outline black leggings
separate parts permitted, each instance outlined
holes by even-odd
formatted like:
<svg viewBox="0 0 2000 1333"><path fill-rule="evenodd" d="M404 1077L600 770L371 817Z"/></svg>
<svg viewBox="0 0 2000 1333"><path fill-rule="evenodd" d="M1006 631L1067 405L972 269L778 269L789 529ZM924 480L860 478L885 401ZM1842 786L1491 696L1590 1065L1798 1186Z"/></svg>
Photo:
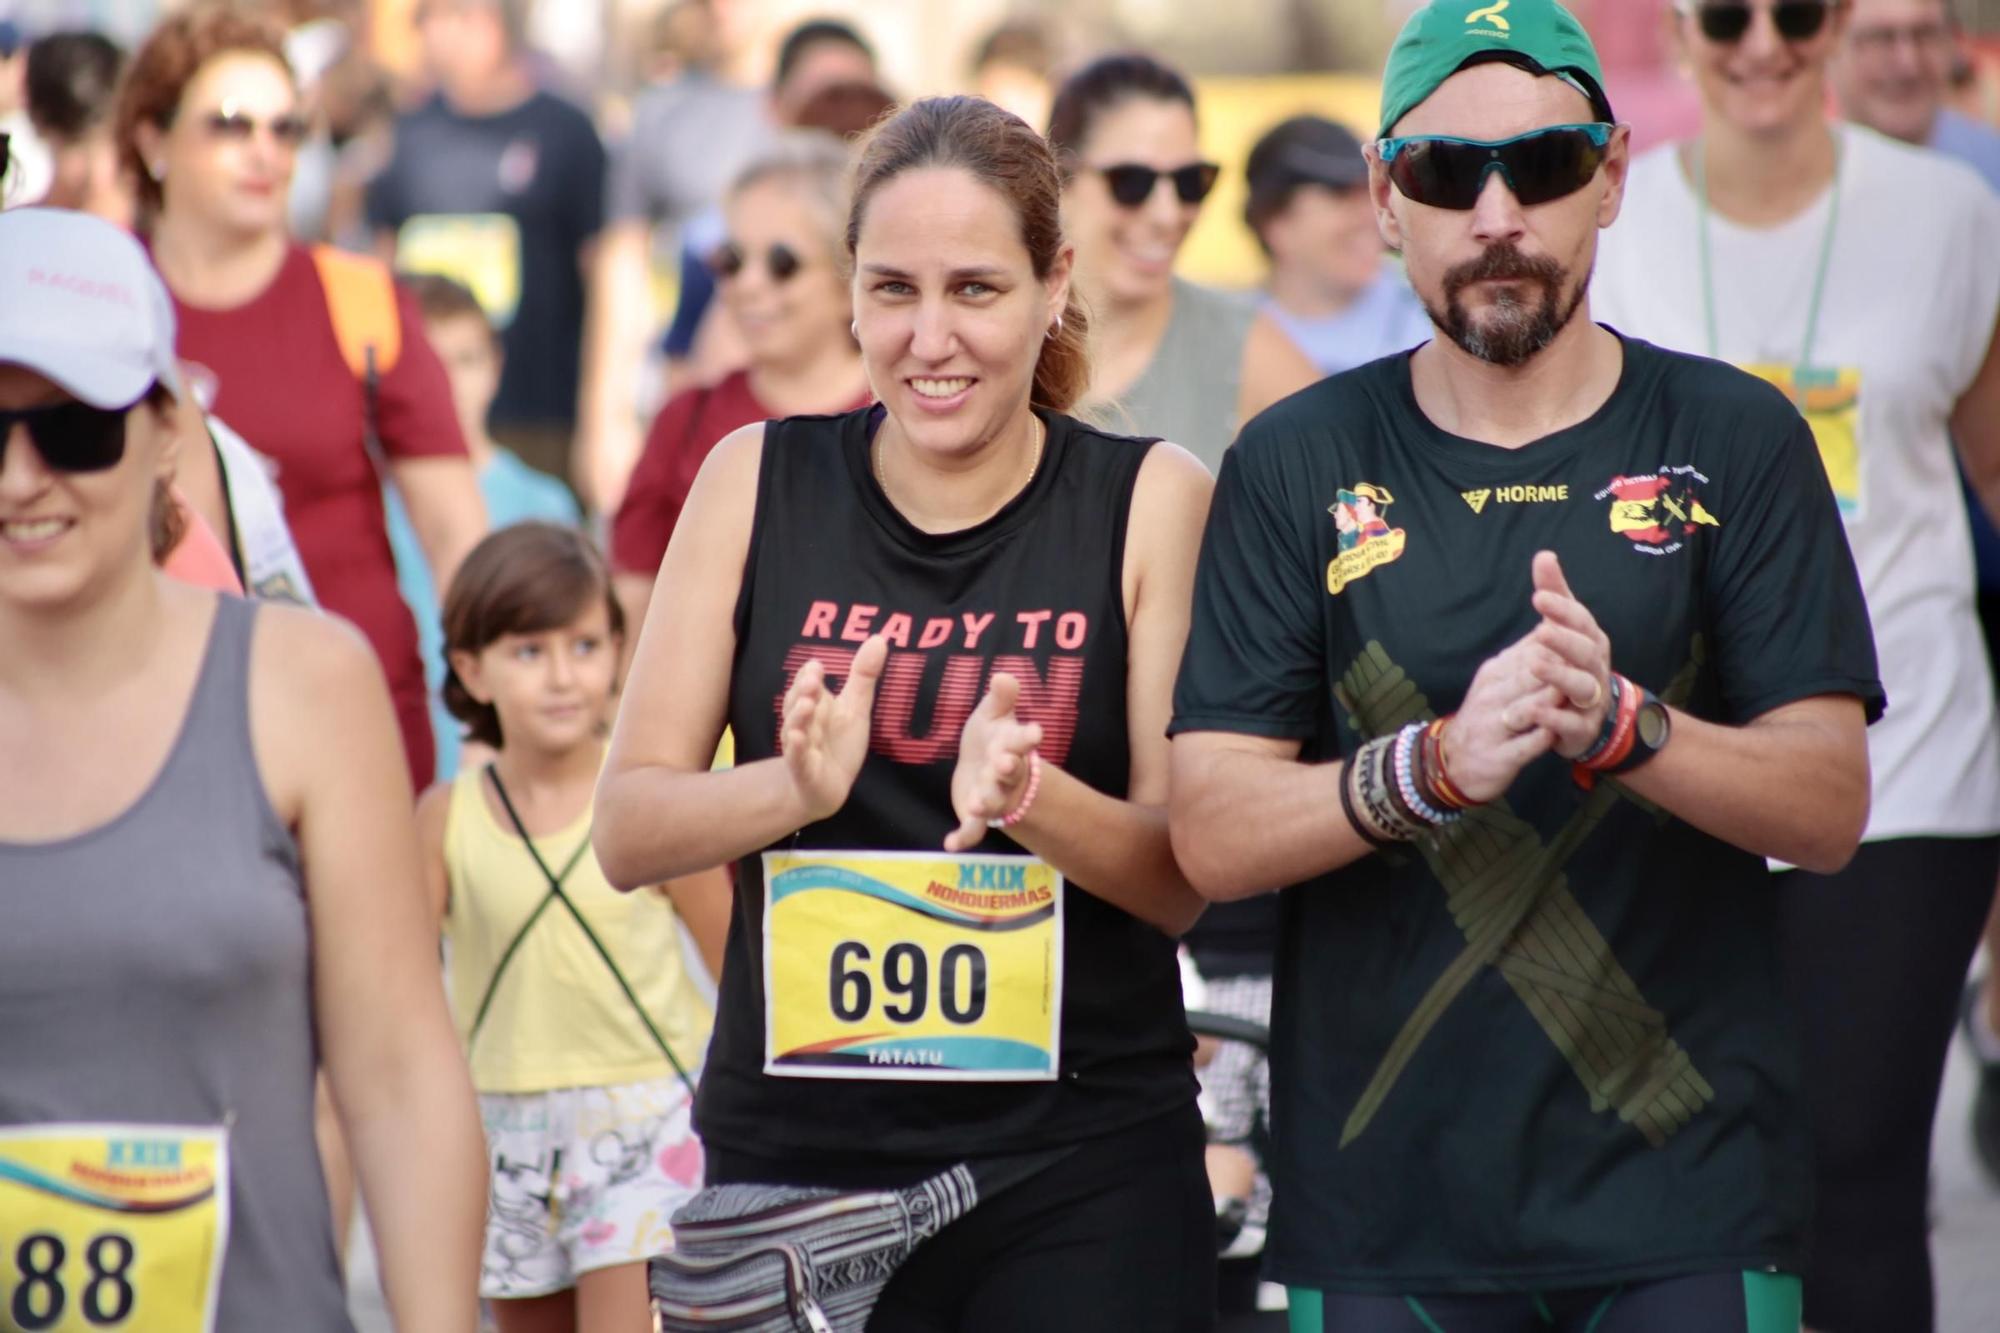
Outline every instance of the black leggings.
<svg viewBox="0 0 2000 1333"><path fill-rule="evenodd" d="M1994 897L2000 839L1910 838L1864 844L1846 870L1828 877L1795 870L1779 876L1782 963L1801 1043L1815 1151L1817 1200L1812 1257L1804 1285L1805 1323L1820 1333L1926 1333L1934 1327L1934 1297L1927 1231L1929 1149L1942 1072L1965 975Z"/></svg>
<svg viewBox="0 0 2000 1333"><path fill-rule="evenodd" d="M1164 1137L1156 1124L1090 1144L1033 1178L981 1201L971 1212L922 1244L891 1280L866 1328L870 1333L1202 1333L1215 1323L1216 1223L1203 1157L1203 1131L1191 1106Z"/></svg>

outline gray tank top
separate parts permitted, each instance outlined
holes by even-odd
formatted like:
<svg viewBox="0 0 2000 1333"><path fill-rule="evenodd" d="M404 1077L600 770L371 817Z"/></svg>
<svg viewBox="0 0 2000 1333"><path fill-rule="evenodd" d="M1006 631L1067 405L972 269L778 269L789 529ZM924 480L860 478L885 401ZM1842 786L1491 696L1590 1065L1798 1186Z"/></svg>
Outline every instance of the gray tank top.
<svg viewBox="0 0 2000 1333"><path fill-rule="evenodd" d="M312 1120L316 1051L310 994L310 939L297 848L267 798L254 756L249 721L249 658L255 604L221 596L193 697L169 756L151 786L123 813L86 834L42 844L0 843L0 1166L28 1127L127 1125L221 1128L227 1145L227 1231L215 1327L223 1333L350 1333ZM133 1178L133 1150L112 1145L78 1176L111 1192Z"/></svg>
<svg viewBox="0 0 2000 1333"><path fill-rule="evenodd" d="M1124 421L1114 421L1116 428L1169 440L1196 455L1214 473L1241 423L1236 419L1244 345L1257 312L1251 298L1189 283L1177 277L1173 279L1174 304L1169 323L1148 368L1117 403Z"/></svg>

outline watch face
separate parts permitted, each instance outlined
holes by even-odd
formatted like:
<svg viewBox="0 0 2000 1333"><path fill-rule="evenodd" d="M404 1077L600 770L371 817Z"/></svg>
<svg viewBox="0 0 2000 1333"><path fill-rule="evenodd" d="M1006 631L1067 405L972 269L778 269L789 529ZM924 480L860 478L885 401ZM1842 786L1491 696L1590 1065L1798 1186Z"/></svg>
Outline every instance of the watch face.
<svg viewBox="0 0 2000 1333"><path fill-rule="evenodd" d="M1639 709L1636 721L1638 737L1641 743L1649 749L1658 749L1666 742L1669 729L1669 715L1664 705L1657 702L1648 702Z"/></svg>

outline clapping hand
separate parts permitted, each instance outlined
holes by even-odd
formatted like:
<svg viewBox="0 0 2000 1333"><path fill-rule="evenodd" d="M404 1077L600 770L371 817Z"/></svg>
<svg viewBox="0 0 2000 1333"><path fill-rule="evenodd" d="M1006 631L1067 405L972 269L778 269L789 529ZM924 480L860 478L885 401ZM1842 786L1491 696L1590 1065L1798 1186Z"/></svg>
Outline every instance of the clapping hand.
<svg viewBox="0 0 2000 1333"><path fill-rule="evenodd" d="M1530 633L1481 665L1459 709L1446 725L1445 744L1452 784L1474 801L1492 800L1503 794L1524 766L1550 749L1568 759L1584 753L1597 741L1610 701L1610 645L1607 637L1567 583L1556 555L1544 550L1534 556L1532 604L1542 620Z"/></svg>
<svg viewBox="0 0 2000 1333"><path fill-rule="evenodd" d="M1611 653L1609 640L1590 612L1570 589L1555 553L1543 550L1534 557L1532 604L1544 619L1528 638L1544 650L1534 657L1530 671L1548 690L1530 709L1534 724L1553 734L1555 752L1571 760L1589 751L1599 737L1610 702Z"/></svg>
<svg viewBox="0 0 2000 1333"><path fill-rule="evenodd" d="M989 820L1003 817L1021 801L1030 775L1030 757L1043 738L1040 724L1020 722L1014 713L1020 692L1017 679L1003 672L992 675L986 696L965 723L951 785L952 809L961 822L944 840L945 850L955 853L973 850L985 839Z"/></svg>
<svg viewBox="0 0 2000 1333"><path fill-rule="evenodd" d="M843 807L867 755L872 725L872 707L887 655L887 642L877 634L869 638L854 655L843 688L836 694L826 685L824 665L815 659L799 670L784 699L781 743L785 764L811 823L827 818Z"/></svg>

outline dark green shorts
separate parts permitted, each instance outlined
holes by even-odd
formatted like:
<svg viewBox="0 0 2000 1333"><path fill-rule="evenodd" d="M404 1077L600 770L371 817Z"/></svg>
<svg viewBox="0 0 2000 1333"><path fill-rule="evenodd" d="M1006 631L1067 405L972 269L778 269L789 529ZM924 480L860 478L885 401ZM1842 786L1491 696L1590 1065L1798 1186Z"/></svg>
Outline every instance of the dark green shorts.
<svg viewBox="0 0 2000 1333"><path fill-rule="evenodd" d="M1290 1333L1690 1333L1798 1333L1801 1319L1801 1282L1795 1275L1759 1271L1705 1274L1611 1287L1529 1293L1424 1296L1357 1295L1290 1287Z"/></svg>

